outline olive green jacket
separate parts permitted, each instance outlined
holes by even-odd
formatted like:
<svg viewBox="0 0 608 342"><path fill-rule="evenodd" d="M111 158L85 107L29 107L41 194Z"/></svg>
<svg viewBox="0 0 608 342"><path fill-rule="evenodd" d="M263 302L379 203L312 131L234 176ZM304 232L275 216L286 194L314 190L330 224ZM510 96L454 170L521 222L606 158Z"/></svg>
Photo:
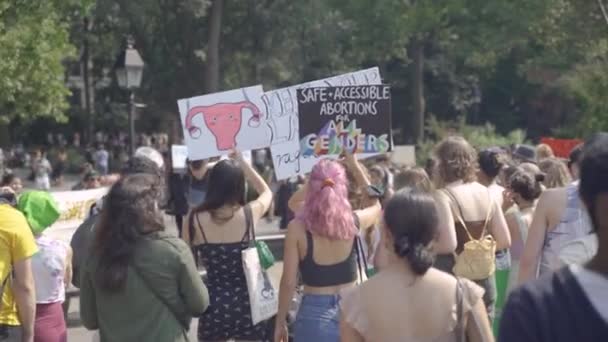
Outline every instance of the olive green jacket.
<svg viewBox="0 0 608 342"><path fill-rule="evenodd" d="M192 317L201 315L209 305L209 294L198 272L190 249L185 242L164 232L156 232L143 237L136 245L132 260L127 270L127 279L124 289L115 293L110 293L100 288L100 284L97 280L98 256L93 252L86 262L81 274L80 315L85 328L100 330L101 342L119 342L148 341L177 342L188 341L187 333Z"/></svg>

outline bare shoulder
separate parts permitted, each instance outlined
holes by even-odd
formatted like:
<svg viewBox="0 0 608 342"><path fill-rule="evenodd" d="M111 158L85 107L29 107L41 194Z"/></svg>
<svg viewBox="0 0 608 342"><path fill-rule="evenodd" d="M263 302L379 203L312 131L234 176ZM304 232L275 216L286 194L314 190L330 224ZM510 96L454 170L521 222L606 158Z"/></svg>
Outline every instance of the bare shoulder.
<svg viewBox="0 0 608 342"><path fill-rule="evenodd" d="M566 188L551 188L553 189L548 189L543 192L540 199L546 202L549 201L557 201L561 199L565 198L567 193Z"/></svg>
<svg viewBox="0 0 608 342"><path fill-rule="evenodd" d="M430 268L427 272L422 279L427 282L429 286L437 288L447 289L454 288L457 280L456 277L448 273L442 271L435 268Z"/></svg>
<svg viewBox="0 0 608 342"><path fill-rule="evenodd" d="M287 236L299 239L305 235L306 227L305 229L305 224L299 220L295 219L294 219L289 222L287 229Z"/></svg>
<svg viewBox="0 0 608 342"><path fill-rule="evenodd" d="M537 207L542 210L554 211L561 212L565 206L567 201L567 193L566 188L555 188L553 189L549 189L544 191L541 195L538 202Z"/></svg>
<svg viewBox="0 0 608 342"><path fill-rule="evenodd" d="M567 192L566 188L555 188L553 189L549 189L544 191L541 196L538 202L536 212L539 213L543 213L548 221L550 227L556 226L559 222L567 204Z"/></svg>

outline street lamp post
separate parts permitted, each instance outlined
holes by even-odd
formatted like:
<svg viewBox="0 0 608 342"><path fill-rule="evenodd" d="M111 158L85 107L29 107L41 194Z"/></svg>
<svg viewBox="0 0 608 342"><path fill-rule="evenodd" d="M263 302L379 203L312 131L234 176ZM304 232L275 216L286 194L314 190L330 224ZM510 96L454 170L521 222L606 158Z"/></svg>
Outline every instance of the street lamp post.
<svg viewBox="0 0 608 342"><path fill-rule="evenodd" d="M128 114L129 128L129 149L130 155L133 155L135 151L135 127L134 123L136 106L134 100L134 90L140 87L143 73L144 63L140 55L137 50L133 48L133 42L130 38L127 43L127 48L118 55L114 68L116 73L117 82L120 87L129 91L129 110Z"/></svg>

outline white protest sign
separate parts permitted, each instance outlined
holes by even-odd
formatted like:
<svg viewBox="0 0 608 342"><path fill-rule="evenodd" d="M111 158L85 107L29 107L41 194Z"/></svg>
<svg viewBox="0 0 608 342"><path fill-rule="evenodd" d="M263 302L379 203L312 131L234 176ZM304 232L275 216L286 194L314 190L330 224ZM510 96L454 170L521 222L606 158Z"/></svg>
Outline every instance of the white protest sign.
<svg viewBox="0 0 608 342"><path fill-rule="evenodd" d="M242 154L243 158L247 164L251 165L252 161L252 152L250 151L243 151ZM225 155L221 156L220 160L224 160L229 159L228 155ZM215 163L209 163L210 168L211 167L214 166L217 162L213 162Z"/></svg>
<svg viewBox="0 0 608 342"><path fill-rule="evenodd" d="M378 67L372 68L344 74L271 91L264 93L262 97L265 105L267 114L266 121L272 132L272 140L271 153L277 179L281 180L310 172L319 159L314 156L300 157L300 143L298 125L298 112L297 89L316 87L333 86L368 85L380 85L382 81ZM364 158L372 155L360 154L358 158Z"/></svg>
<svg viewBox="0 0 608 342"><path fill-rule="evenodd" d="M186 145L172 145L172 162L174 170L182 170L186 169L186 162L189 157L188 153L188 149ZM252 151L243 151L242 154L244 159L247 163L251 165L252 161ZM220 160L224 160L229 158L227 154L221 156ZM215 163L208 164L211 166L215 165ZM189 158L195 160L197 159Z"/></svg>
<svg viewBox="0 0 608 342"><path fill-rule="evenodd" d="M69 243L73 234L78 227L88 216L92 205L103 197L107 193L109 188L100 188L98 189L74 191L51 192L51 194L59 206L61 214L60 218L50 227L45 230L44 234L63 241Z"/></svg>
<svg viewBox="0 0 608 342"><path fill-rule="evenodd" d="M271 127L264 122L267 116L262 98L263 90L261 85L243 88L185 99L177 100L186 144L188 148L188 155L191 160L200 160L223 155L229 153L231 149L235 147L243 151L252 149L265 148L270 146L272 134Z"/></svg>
<svg viewBox="0 0 608 342"><path fill-rule="evenodd" d="M391 154L391 161L399 165L412 166L416 165L415 146L413 145L395 145Z"/></svg>
<svg viewBox="0 0 608 342"><path fill-rule="evenodd" d="M171 148L172 164L172 168L175 170L181 170L186 168L186 161L188 157L188 150L186 145L172 145Z"/></svg>

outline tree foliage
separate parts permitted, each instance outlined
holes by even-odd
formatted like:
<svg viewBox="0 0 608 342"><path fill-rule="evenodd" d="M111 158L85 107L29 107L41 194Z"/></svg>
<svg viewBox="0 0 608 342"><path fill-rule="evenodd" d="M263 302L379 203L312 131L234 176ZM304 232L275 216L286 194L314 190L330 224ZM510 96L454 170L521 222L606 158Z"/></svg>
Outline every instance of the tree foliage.
<svg viewBox="0 0 608 342"><path fill-rule="evenodd" d="M69 44L67 25L63 23L61 9L57 2L51 1L36 2L22 1L1 1L0 7L0 112L5 123L17 117L24 119L39 116L53 116L60 120L65 119L64 112L67 108L66 97L69 93L64 84L64 68L62 62L67 57L73 56L75 51L73 46Z"/></svg>
<svg viewBox="0 0 608 342"><path fill-rule="evenodd" d="M429 121L438 120L471 124L485 136L507 135L517 128L525 128L529 136L536 137L559 129L567 135L584 135L594 129L606 128L606 65L608 28L596 1L566 0L521 0L499 1L475 0L317 0L303 1L281 0L224 0L221 16L219 45L219 63L213 63L213 72L219 72L219 90L262 83L266 90L376 65L380 66L384 81L392 85L394 124L404 129L406 137L415 137L422 129L434 140L434 133L428 130ZM209 33L212 0L78 0L16 1L0 0L0 111L8 118L42 115L63 118L67 92L63 84L64 71L61 61L76 54L69 42L80 48L83 41L89 41L96 95L94 110L98 123L122 127L127 94L114 83L98 84L100 79L112 78L112 65L127 36L132 36L146 64L142 86L137 92L138 101L147 103L138 127L151 130L165 128L167 121L177 119L176 99L203 94L209 71ZM83 17L89 18L90 30L83 27Z"/></svg>

